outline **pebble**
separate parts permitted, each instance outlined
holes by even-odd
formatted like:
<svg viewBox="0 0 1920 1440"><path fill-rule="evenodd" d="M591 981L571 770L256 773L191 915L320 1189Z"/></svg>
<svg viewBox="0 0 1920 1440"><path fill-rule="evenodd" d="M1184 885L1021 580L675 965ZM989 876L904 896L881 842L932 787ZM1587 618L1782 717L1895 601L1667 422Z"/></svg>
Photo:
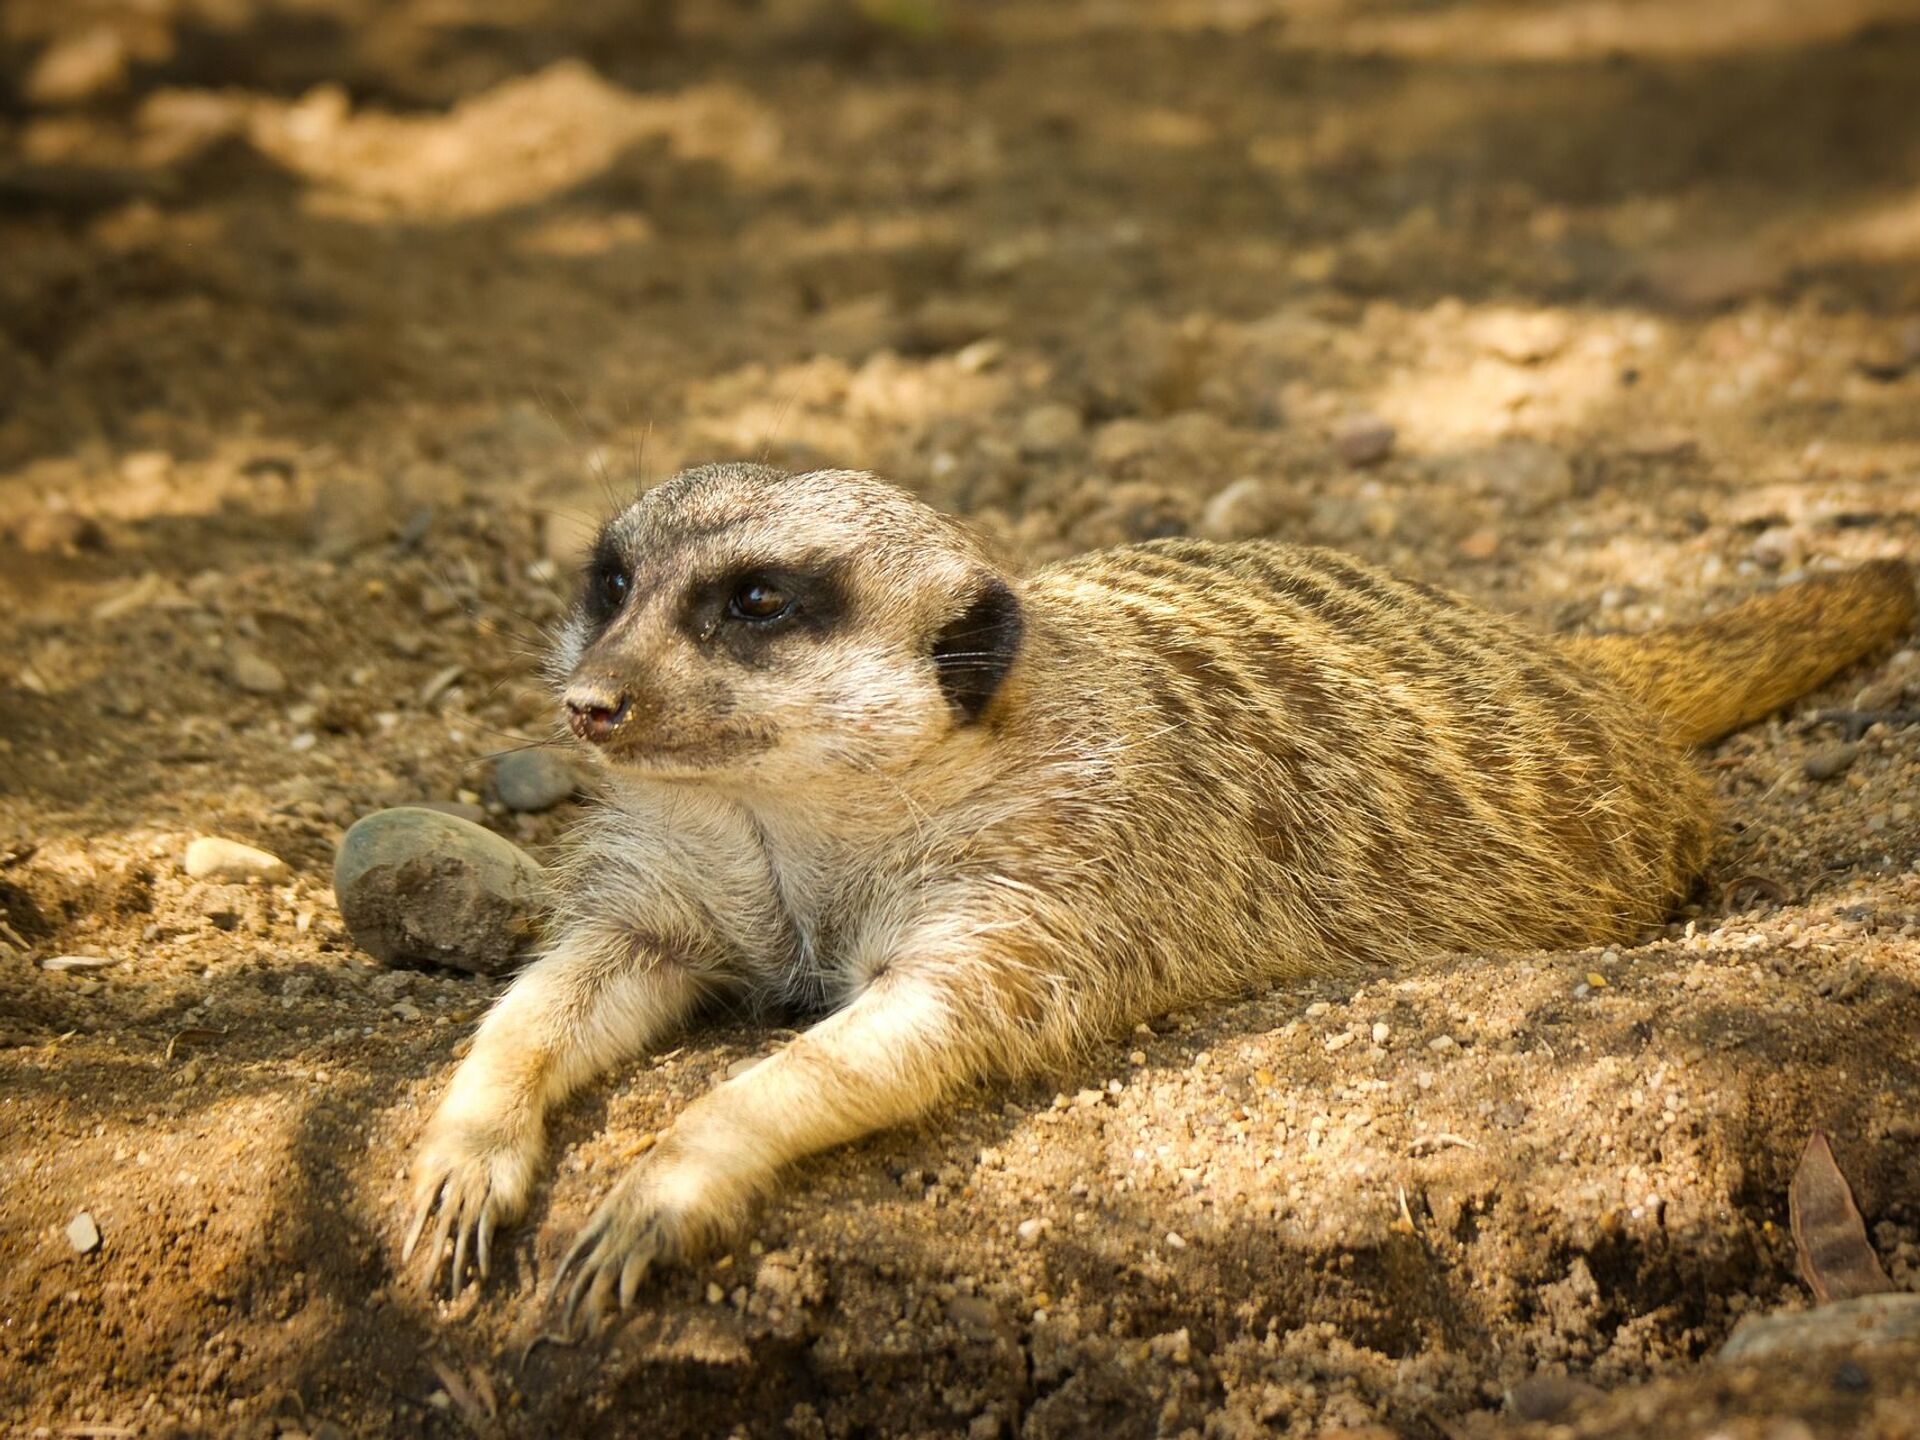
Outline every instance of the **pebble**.
<svg viewBox="0 0 1920 1440"><path fill-rule="evenodd" d="M1797 567L1804 561L1806 550L1805 540L1800 531L1791 526L1778 525L1767 528L1754 538L1749 552L1756 562L1771 570Z"/></svg>
<svg viewBox="0 0 1920 1440"><path fill-rule="evenodd" d="M99 1248L102 1242L101 1234L93 1217L89 1212L83 1211L76 1215L66 1228L65 1234L74 1251L81 1254L91 1253Z"/></svg>
<svg viewBox="0 0 1920 1440"><path fill-rule="evenodd" d="M1083 433L1084 422L1079 412L1070 406L1058 402L1035 407L1024 416L1018 428L1017 443L1022 455L1037 456L1057 454L1077 442Z"/></svg>
<svg viewBox="0 0 1920 1440"><path fill-rule="evenodd" d="M107 968L119 963L116 959L109 957L81 955L57 955L44 958L39 963L39 969L50 972L84 972Z"/></svg>
<svg viewBox="0 0 1920 1440"><path fill-rule="evenodd" d="M1204 538L1227 541L1248 539L1268 535L1294 514L1297 508L1289 491L1271 481L1257 476L1246 476L1232 482L1213 495L1204 508L1196 532Z"/></svg>
<svg viewBox="0 0 1920 1440"><path fill-rule="evenodd" d="M955 364L963 373L974 374L985 372L999 364L1006 354L1006 344L997 338L987 337L967 345L955 355Z"/></svg>
<svg viewBox="0 0 1920 1440"><path fill-rule="evenodd" d="M1810 755L1803 761L1803 771L1807 778L1819 782L1829 781L1843 775L1855 762L1860 752L1860 745L1852 743L1838 743L1821 748Z"/></svg>
<svg viewBox="0 0 1920 1440"><path fill-rule="evenodd" d="M1371 1035L1372 1043L1379 1046L1386 1046L1391 1034L1390 1026L1385 1022L1374 1022L1371 1028Z"/></svg>
<svg viewBox="0 0 1920 1440"><path fill-rule="evenodd" d="M1050 1228L1050 1222L1042 1218L1031 1218L1021 1222L1017 1227L1017 1236L1023 1244L1037 1245Z"/></svg>
<svg viewBox="0 0 1920 1440"><path fill-rule="evenodd" d="M535 937L535 917L543 886L541 867L518 847L478 825L433 809L406 807L377 812L358 821L343 838L335 861L334 886L340 912L356 943L387 964L436 964L485 975L505 974L521 959Z"/></svg>
<svg viewBox="0 0 1920 1440"><path fill-rule="evenodd" d="M194 839L188 846L182 864L190 878L229 883L242 883L254 880L271 882L285 879L290 872L286 863L270 852L232 840L205 836Z"/></svg>
<svg viewBox="0 0 1920 1440"><path fill-rule="evenodd" d="M1885 677L1869 684L1857 691L1852 708L1868 711L1895 710L1903 705L1908 687L1908 677L1896 674Z"/></svg>
<svg viewBox="0 0 1920 1440"><path fill-rule="evenodd" d="M569 798L577 790L578 780L573 768L560 756L547 749L532 749L513 752L500 758L494 769L494 786L500 802L511 812L537 812L546 810Z"/></svg>
<svg viewBox="0 0 1920 1440"><path fill-rule="evenodd" d="M277 665L249 647L235 645L228 650L224 674L228 682L236 688L250 694L265 695L278 694L285 690L287 683L284 673Z"/></svg>
<svg viewBox="0 0 1920 1440"><path fill-rule="evenodd" d="M1717 1355L1720 1363L1738 1363L1841 1347L1852 1350L1891 1345L1920 1343L1920 1293L1878 1293L1837 1301L1806 1311L1747 1316L1741 1320Z"/></svg>
<svg viewBox="0 0 1920 1440"><path fill-rule="evenodd" d="M1392 452L1397 439L1397 431L1393 425L1376 415L1363 413L1346 417L1336 425L1333 437L1334 448L1342 460L1351 466L1360 467L1381 462Z"/></svg>
<svg viewBox="0 0 1920 1440"><path fill-rule="evenodd" d="M423 707L432 707L465 674L465 666L454 664L445 667L436 673L420 688L419 701Z"/></svg>

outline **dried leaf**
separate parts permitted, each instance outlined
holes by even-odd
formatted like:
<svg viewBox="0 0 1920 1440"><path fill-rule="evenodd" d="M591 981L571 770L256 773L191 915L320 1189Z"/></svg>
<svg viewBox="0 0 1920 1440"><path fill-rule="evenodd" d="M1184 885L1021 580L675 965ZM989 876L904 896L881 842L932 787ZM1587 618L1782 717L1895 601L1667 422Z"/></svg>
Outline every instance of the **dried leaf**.
<svg viewBox="0 0 1920 1440"><path fill-rule="evenodd" d="M1815 1131L1809 1139L1789 1190L1791 1226L1801 1273L1820 1304L1894 1289L1867 1239L1864 1224L1848 1183L1835 1162L1825 1132Z"/></svg>

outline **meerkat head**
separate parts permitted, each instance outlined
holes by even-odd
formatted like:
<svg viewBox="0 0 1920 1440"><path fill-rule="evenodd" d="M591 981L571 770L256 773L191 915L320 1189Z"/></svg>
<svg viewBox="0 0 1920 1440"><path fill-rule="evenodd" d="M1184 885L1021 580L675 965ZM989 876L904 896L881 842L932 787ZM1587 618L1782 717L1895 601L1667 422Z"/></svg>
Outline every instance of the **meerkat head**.
<svg viewBox="0 0 1920 1440"><path fill-rule="evenodd" d="M654 778L785 786L899 769L965 729L991 721L993 703L1020 652L1024 620L1015 586L966 530L899 489L869 475L841 470L791 475L756 466L730 465L691 469L652 491L605 524L585 568L579 600L562 630L549 667L573 732L615 771Z"/></svg>

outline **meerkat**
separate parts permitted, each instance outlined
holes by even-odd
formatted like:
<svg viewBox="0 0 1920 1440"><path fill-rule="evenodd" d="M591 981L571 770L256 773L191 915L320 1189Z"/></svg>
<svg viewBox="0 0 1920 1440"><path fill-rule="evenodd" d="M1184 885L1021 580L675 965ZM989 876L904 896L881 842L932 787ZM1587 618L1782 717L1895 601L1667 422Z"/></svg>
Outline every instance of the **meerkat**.
<svg viewBox="0 0 1920 1440"><path fill-rule="evenodd" d="M429 1232L428 1276L488 1274L495 1230L523 1216L543 1160L546 1112L587 1081L663 1042L710 1001L789 1003L826 1017L686 1108L663 1139L612 1188L555 1273L568 1327L628 1307L650 1269L733 1239L790 1161L924 1114L966 1082L1048 1066L1157 1013L1286 981L1438 951L1572 947L1630 939L1681 903L1715 843L1714 804L1687 751L1773 711L1912 626L1914 578L1904 562L1878 562L1757 597L1707 622L1635 636L1554 637L1323 548L1167 539L1086 554L1017 579L962 525L870 474L717 466L688 471L642 497L601 532L549 668L572 731L600 763L606 791L561 865L553 938L485 1018L419 1146L405 1255Z"/></svg>

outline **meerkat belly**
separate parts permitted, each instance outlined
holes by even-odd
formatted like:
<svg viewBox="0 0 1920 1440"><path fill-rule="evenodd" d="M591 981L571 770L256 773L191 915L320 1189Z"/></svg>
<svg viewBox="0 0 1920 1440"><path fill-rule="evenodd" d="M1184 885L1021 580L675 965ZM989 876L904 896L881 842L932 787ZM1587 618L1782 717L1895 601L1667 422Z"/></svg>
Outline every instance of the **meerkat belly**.
<svg viewBox="0 0 1920 1440"><path fill-rule="evenodd" d="M1128 674L1127 700L1107 717L1131 742L1114 746L1120 785L1146 819L1140 865L1162 870L1167 907L1238 917L1243 943L1280 941L1307 955L1404 953L1443 948L1579 943L1629 934L1670 910L1703 862L1711 839L1710 808L1693 767L1622 694L1558 654L1550 640L1445 593L1398 580L1329 552L1281 546L1160 542L1091 556L1043 572L1034 584L1072 613L1089 668Z"/></svg>

